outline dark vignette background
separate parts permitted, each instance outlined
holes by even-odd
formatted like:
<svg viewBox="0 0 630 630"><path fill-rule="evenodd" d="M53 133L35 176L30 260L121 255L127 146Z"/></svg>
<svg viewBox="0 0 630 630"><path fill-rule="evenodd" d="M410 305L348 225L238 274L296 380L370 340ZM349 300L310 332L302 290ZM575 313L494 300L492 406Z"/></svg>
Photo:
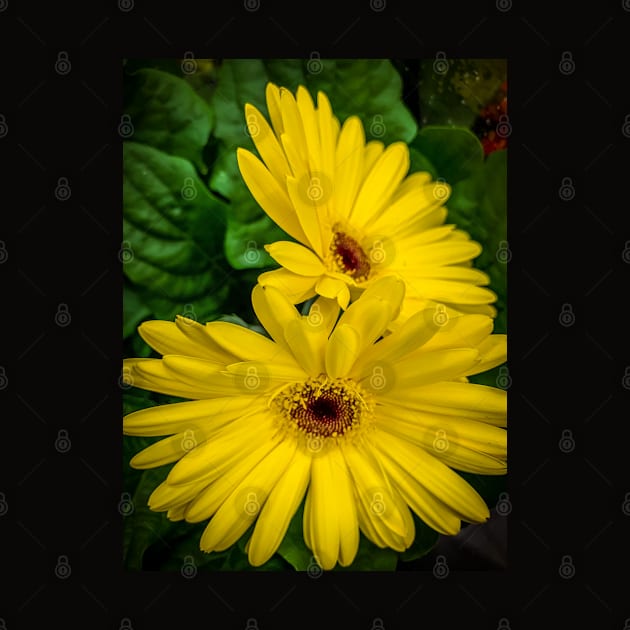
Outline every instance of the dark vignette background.
<svg viewBox="0 0 630 630"><path fill-rule="evenodd" d="M7 192L0 230L0 275L5 290L0 385L5 427L0 473L0 536L5 546L4 585L0 599L0 628L39 627L41 616L58 626L101 628L197 627L212 628L340 627L390 630L440 621L442 627L511 629L587 625L622 630L630 613L623 577L630 555L624 536L630 526L629 461L618 429L630 387L630 362L622 298L630 269L630 235L623 191L630 152L630 101L626 87L630 1L600 3L582 14L574 3L558 3L552 16L544 3L477 2L462 9L442 3L410 9L392 0L375 0L330 8L295 4L287 13L277 1L258 0L206 6L207 14L183 1L162 11L142 1L122 0L73 9L0 0L0 36L5 84L0 97L0 148ZM126 574L121 571L120 452L121 262L121 139L117 132L122 107L121 62L123 57L181 57L189 50L197 57L367 57L507 57L509 61L509 116L513 129L509 146L508 239L512 257L508 270L510 395L509 569L478 572L453 569L441 580L431 570L393 574L200 574L191 580L176 574ZM53 447L61 429L67 430L72 449L62 454ZM71 196L61 201L53 194L62 176L69 181ZM60 54L70 72L61 75L54 68ZM574 194L559 195L568 177ZM66 317L55 319L61 304L67 305Z"/></svg>

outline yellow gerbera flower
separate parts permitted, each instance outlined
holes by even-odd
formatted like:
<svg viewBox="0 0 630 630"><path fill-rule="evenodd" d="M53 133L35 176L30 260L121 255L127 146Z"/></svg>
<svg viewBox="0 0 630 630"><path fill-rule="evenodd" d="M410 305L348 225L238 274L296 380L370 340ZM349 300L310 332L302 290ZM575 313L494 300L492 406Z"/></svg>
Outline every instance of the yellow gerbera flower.
<svg viewBox="0 0 630 630"><path fill-rule="evenodd" d="M444 223L447 213L444 204L450 194L447 183L432 180L427 172L419 172L406 176L409 168L409 150L404 142L395 142L386 148L380 141L366 142L362 123L357 116L350 116L341 127L324 92L318 92L316 108L307 89L300 85L295 98L290 91L270 83L266 87L266 97L271 123L251 104L244 106L247 126L261 159L243 148L236 150L240 172L253 197L274 222L299 243L283 241L264 246L271 256L283 268L261 274L259 283L279 288L296 304L317 295L334 298L343 309L375 280L385 275L399 274L406 283L407 293L398 324L431 301L437 302L450 314L452 309L495 316L496 294L482 286L490 283L487 274L471 267L471 261L481 253L481 246L462 231Z"/></svg>
<svg viewBox="0 0 630 630"><path fill-rule="evenodd" d="M130 465L142 469L177 462L148 500L152 510L166 511L169 519L196 523L210 519L199 544L204 552L227 550L255 523L247 548L249 563L259 567L275 553L306 493L303 524L304 541L324 570L353 563L361 532L376 545L402 551L413 543L415 532L411 510L436 531L455 535L462 521L481 522L490 516L485 502L453 469L498 476L506 473L506 392L468 382L466 377L503 363L506 355L505 335L491 335L492 319L483 315L468 314L452 317L441 327L434 322L433 311L418 312L391 334L381 337L400 310L405 285L399 279L386 278L374 283L338 319L339 307L332 300L317 300L306 317L274 286L255 286L251 296L256 315L272 339L230 322L197 323L181 316L175 322L147 321L138 328L143 339L164 357L127 359L124 366L128 382L138 387L194 400L140 410L124 417L124 434L138 436L171 435L136 454Z"/></svg>

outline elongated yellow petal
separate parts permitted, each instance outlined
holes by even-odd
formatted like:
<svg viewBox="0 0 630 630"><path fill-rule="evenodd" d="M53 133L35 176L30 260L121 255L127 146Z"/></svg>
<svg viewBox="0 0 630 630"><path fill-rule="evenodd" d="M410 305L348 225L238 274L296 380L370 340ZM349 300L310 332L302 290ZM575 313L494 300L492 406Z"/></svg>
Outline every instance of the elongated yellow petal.
<svg viewBox="0 0 630 630"><path fill-rule="evenodd" d="M507 358L507 336L504 334L493 334L477 345L481 358L481 362L465 373L466 376L479 373L493 368L505 362Z"/></svg>
<svg viewBox="0 0 630 630"><path fill-rule="evenodd" d="M307 177L300 181L292 177L286 177L286 183L289 196L297 214L298 219L311 247L319 257L324 257L324 252L322 242L322 232L325 215L324 205L332 194L332 179L329 175L325 177L320 174L319 176ZM316 274L303 274L307 276Z"/></svg>
<svg viewBox="0 0 630 630"><path fill-rule="evenodd" d="M298 86L296 96L296 101L299 114L302 122L307 149L308 156L311 169L317 171L321 170L321 158L319 128L317 122L317 117L313 101L307 89L303 86Z"/></svg>
<svg viewBox="0 0 630 630"><path fill-rule="evenodd" d="M401 142L396 142L389 146L378 159L366 177L357 196L350 215L353 222L359 226L367 225L386 205L405 175L409 167L409 152L407 146Z"/></svg>
<svg viewBox="0 0 630 630"><path fill-rule="evenodd" d="M468 522L484 522L489 516L488 507L476 491L461 477L447 466L421 448L413 445L406 441L381 431L378 439L374 443L376 448L384 455L394 459L405 470L421 484L425 486L430 492L451 507L456 513L462 515Z"/></svg>
<svg viewBox="0 0 630 630"><path fill-rule="evenodd" d="M246 414L224 428L210 440L194 448L178 461L168 474L167 481L171 484L186 484L196 480L207 479L211 481L218 477L231 467L238 460L254 450L263 442L267 445L273 442L274 436L272 416L267 409L262 410L258 407L254 407L251 413Z"/></svg>
<svg viewBox="0 0 630 630"><path fill-rule="evenodd" d="M193 428L189 428L184 431L161 440L144 449L135 455L130 461L130 466L139 469L145 469L152 468L176 461L186 454L192 449L205 442L208 436L209 432L201 426L196 426Z"/></svg>
<svg viewBox="0 0 630 630"><path fill-rule="evenodd" d="M307 318L300 318L299 320L288 323L285 330L285 339L292 351L296 361L306 372L312 376L316 376L324 371L324 348L325 340L321 331L309 324Z"/></svg>
<svg viewBox="0 0 630 630"><path fill-rule="evenodd" d="M237 160L242 177L255 200L273 221L292 237L301 242L308 242L286 192L258 158L245 149L239 148L237 152Z"/></svg>
<svg viewBox="0 0 630 630"><path fill-rule="evenodd" d="M384 145L381 141L372 140L365 145L364 157L362 179L365 179L367 175L384 151Z"/></svg>
<svg viewBox="0 0 630 630"><path fill-rule="evenodd" d="M176 403L151 407L128 414L123 419L123 431L124 435L143 436L156 436L177 433L186 429L190 425L202 424L208 428L219 428L230 422L252 406L252 400L246 397L222 397L196 401Z"/></svg>
<svg viewBox="0 0 630 630"><path fill-rule="evenodd" d="M160 354L179 354L211 360L221 363L226 359L230 359L231 355L226 355L221 348L215 345L205 333L204 326L190 319L177 316L176 322L157 320L145 321L138 327L138 332L144 341Z"/></svg>
<svg viewBox="0 0 630 630"><path fill-rule="evenodd" d="M219 345L227 351L242 360L255 360L263 362L290 362L290 358L284 349L271 340L256 332L242 326L228 322L221 322L217 321L206 324L208 335Z"/></svg>
<svg viewBox="0 0 630 630"><path fill-rule="evenodd" d="M263 273L258 276L258 282L262 287L272 286L279 290L294 304L300 303L316 295L315 287L318 281L317 278L298 275L285 269L279 269Z"/></svg>
<svg viewBox="0 0 630 630"><path fill-rule="evenodd" d="M365 138L362 123L358 117L352 115L344 123L340 132L335 157L335 188L334 192L336 213L340 217L349 218L362 181Z"/></svg>
<svg viewBox="0 0 630 630"><path fill-rule="evenodd" d="M272 125L274 129L275 133L278 137L283 133L284 129L282 121L282 116L280 108L280 89L273 83L269 82L267 85L265 90L267 107Z"/></svg>
<svg viewBox="0 0 630 630"><path fill-rule="evenodd" d="M361 356L361 364L370 365L381 362L387 364L392 363L420 348L439 330L439 326L423 312L418 312L406 320L399 329L366 349Z"/></svg>
<svg viewBox="0 0 630 630"><path fill-rule="evenodd" d="M479 354L476 349L465 348L421 353L417 353L402 360L388 365L385 370L392 380L387 389L381 395L394 398L405 395L408 390L414 390L421 386L455 378L461 375L479 360ZM373 374L372 366L365 366L359 380L369 386L369 381Z"/></svg>
<svg viewBox="0 0 630 630"><path fill-rule="evenodd" d="M269 245L265 245L266 250L274 260L287 269L299 275L318 277L323 274L326 270L322 262L318 256L309 249L299 244L287 241L279 241Z"/></svg>
<svg viewBox="0 0 630 630"><path fill-rule="evenodd" d="M386 477L373 456L371 456L367 445L358 446L347 442L341 445L342 452L357 489L360 499L366 508L369 517L375 524L382 523L395 534L403 538L408 534L405 520L398 508L398 504L393 496L393 492Z"/></svg>
<svg viewBox="0 0 630 630"><path fill-rule="evenodd" d="M287 88L280 88L280 105L284 130L283 135L289 137L294 145L299 154L302 161L308 164L307 144L302 121L295 97Z"/></svg>
<svg viewBox="0 0 630 630"><path fill-rule="evenodd" d="M168 395L192 399L203 399L213 396L215 390L208 388L205 383L200 387L196 384L190 384L179 379L166 369L162 359L133 359L123 360L123 374L128 385Z"/></svg>
<svg viewBox="0 0 630 630"><path fill-rule="evenodd" d="M166 511L174 507L187 503L201 492L205 487L205 483L194 482L190 484L175 486L171 485L166 482L162 482L152 493L149 498L148 504L152 511Z"/></svg>
<svg viewBox="0 0 630 630"><path fill-rule="evenodd" d="M339 450L333 449L328 456L332 484L331 482L329 501L333 505L336 513L339 533L339 556L338 561L341 566L349 566L354 560L359 546L359 530L356 503L353 491L353 481L347 468L344 458Z"/></svg>
<svg viewBox="0 0 630 630"><path fill-rule="evenodd" d="M321 153L321 162L320 169L326 173L335 173L335 150L337 141L338 127L335 123L330 104L328 99L323 92L319 92L317 96L317 109L316 113L319 130Z"/></svg>
<svg viewBox="0 0 630 630"><path fill-rule="evenodd" d="M325 360L326 372L330 378L344 378L350 371L361 351L362 345L361 335L356 329L349 325L345 324L338 324L332 334L326 350Z"/></svg>
<svg viewBox="0 0 630 630"><path fill-rule="evenodd" d="M381 460L387 472L390 476L404 499L418 516L430 527L442 534L449 535L455 535L460 531L461 522L458 516L445 504L433 495L413 477L397 464L394 457L384 456Z"/></svg>
<svg viewBox="0 0 630 630"><path fill-rule="evenodd" d="M284 329L288 322L299 319L300 315L291 301L277 288L269 285L264 287L260 284L256 284L253 289L251 297L252 301L252 306L259 321L262 326L278 345L282 346L286 350L290 349L284 338Z"/></svg>
<svg viewBox="0 0 630 630"><path fill-rule="evenodd" d="M263 161L276 180L281 183L283 182L289 169L285 154L276 136L267 121L258 109L250 104L245 104L245 116L248 130L257 149Z"/></svg>
<svg viewBox="0 0 630 630"><path fill-rule="evenodd" d="M288 526L304 496L310 477L311 458L297 448L292 459L285 471L271 491L261 511L247 549L249 561L253 566L261 566L276 552L286 533Z"/></svg>
<svg viewBox="0 0 630 630"><path fill-rule="evenodd" d="M265 503L278 478L283 475L295 452L296 444L294 440L286 440L279 443L241 482L225 500L208 525L201 537L200 546L203 551L221 551L228 548L239 539L258 516L261 508Z"/></svg>

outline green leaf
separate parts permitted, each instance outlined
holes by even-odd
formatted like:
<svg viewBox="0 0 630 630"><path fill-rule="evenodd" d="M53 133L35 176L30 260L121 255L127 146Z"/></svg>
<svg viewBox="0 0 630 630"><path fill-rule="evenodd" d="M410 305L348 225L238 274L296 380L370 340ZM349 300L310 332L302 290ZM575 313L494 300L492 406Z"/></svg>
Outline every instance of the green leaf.
<svg viewBox="0 0 630 630"><path fill-rule="evenodd" d="M347 568L337 564L332 571L395 571L398 560L398 553L389 548L379 548L361 534L357 553L353 562Z"/></svg>
<svg viewBox="0 0 630 630"><path fill-rule="evenodd" d="M399 73L388 59L329 59L313 60L301 60L302 77L297 69L285 60L271 60L265 62L270 79L295 91L300 83L307 87L315 101L319 90L324 91L330 100L333 111L341 123L350 116L357 115L363 122L368 139L376 139L388 144L398 140L409 142L416 134L417 124L402 100L402 80Z"/></svg>
<svg viewBox="0 0 630 630"><path fill-rule="evenodd" d="M410 145L417 150L434 166L438 177L442 178L451 185L470 176L483 162L483 147L475 135L469 130L464 128L440 126L423 127Z"/></svg>
<svg viewBox="0 0 630 630"><path fill-rule="evenodd" d="M126 280L123 289L123 338L125 339L134 333L139 323L151 315L151 310L143 303L138 294Z"/></svg>
<svg viewBox="0 0 630 630"><path fill-rule="evenodd" d="M123 191L123 235L133 254L124 267L124 274L134 283L138 296L159 319L171 319L178 313L203 321L218 315L229 289L229 273L224 263L223 244L226 205L208 191L189 161L169 155L146 145L128 142L123 145L124 168Z"/></svg>
<svg viewBox="0 0 630 630"><path fill-rule="evenodd" d="M415 537L414 541L410 547L399 555L400 560L405 561L410 561L418 559L422 557L431 551L438 541L439 537L438 533L427 525L412 511L415 527Z"/></svg>
<svg viewBox="0 0 630 630"><path fill-rule="evenodd" d="M134 509L133 513L125 518L124 523L123 546L123 561L126 568L139 570L143 569L143 558L146 551L151 545L159 541L164 541L164 537L173 524L166 517L164 513L152 512L148 506L148 498L155 488L165 479L170 466L163 466L158 468L144 471L132 498Z"/></svg>
<svg viewBox="0 0 630 630"><path fill-rule="evenodd" d="M435 167L426 156L412 146L409 147L410 164L409 173L423 172L428 172L433 179L437 179L438 173Z"/></svg>
<svg viewBox="0 0 630 630"><path fill-rule="evenodd" d="M133 128L133 138L135 142L145 143L172 155L187 159L197 166L201 172L206 173L207 169L202 160L202 150L208 142L213 123L213 113L207 102L184 80L167 72L155 69L145 68L126 76L125 93L127 100L124 110Z"/></svg>

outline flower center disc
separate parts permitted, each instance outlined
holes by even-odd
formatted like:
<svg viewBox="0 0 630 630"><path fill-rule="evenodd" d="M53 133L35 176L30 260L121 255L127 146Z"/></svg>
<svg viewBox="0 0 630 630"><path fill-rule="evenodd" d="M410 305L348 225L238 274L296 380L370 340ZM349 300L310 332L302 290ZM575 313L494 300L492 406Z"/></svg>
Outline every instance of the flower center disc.
<svg viewBox="0 0 630 630"><path fill-rule="evenodd" d="M323 374L304 382L293 384L273 400L284 417L296 428L308 436L321 438L340 437L359 425L362 414L367 408L366 402L356 383L349 379L330 379Z"/></svg>
<svg viewBox="0 0 630 630"><path fill-rule="evenodd" d="M338 269L342 272L347 274L357 281L366 280L370 273L371 267L368 257L357 241L344 232L335 232L331 244L330 249L333 260Z"/></svg>

